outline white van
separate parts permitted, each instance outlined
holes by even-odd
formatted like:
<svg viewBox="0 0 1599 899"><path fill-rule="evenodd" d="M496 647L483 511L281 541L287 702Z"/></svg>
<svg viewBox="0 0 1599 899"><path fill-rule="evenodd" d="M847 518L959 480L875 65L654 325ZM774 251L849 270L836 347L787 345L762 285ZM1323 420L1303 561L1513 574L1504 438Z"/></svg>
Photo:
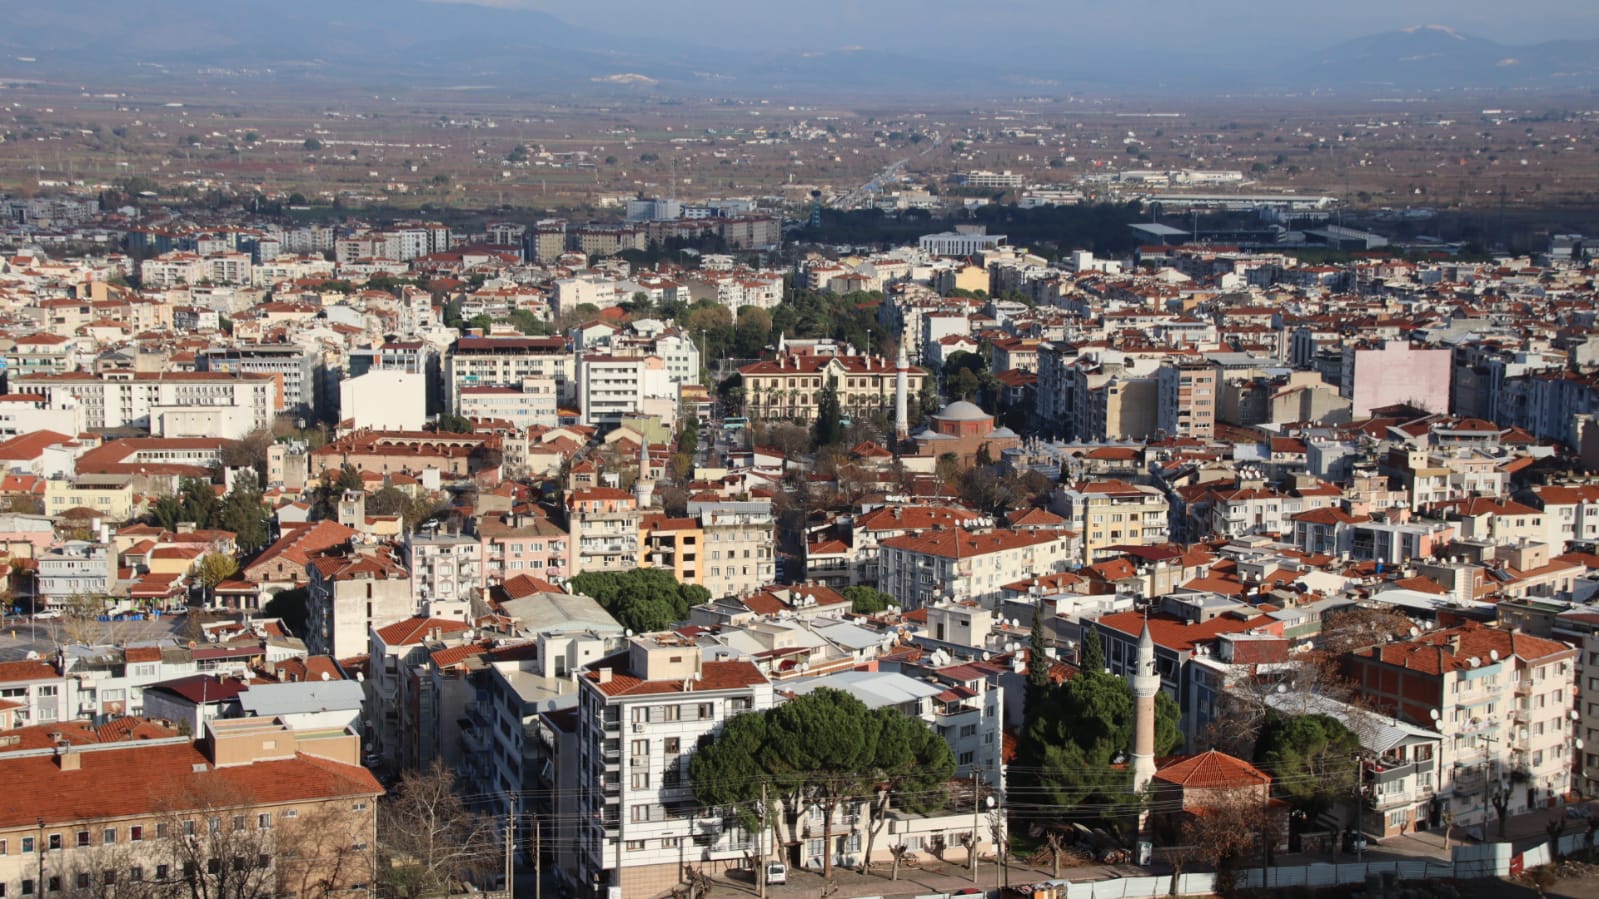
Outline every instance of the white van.
<svg viewBox="0 0 1599 899"><path fill-rule="evenodd" d="M773 884L786 884L787 880L787 868L785 864L776 862L766 864L766 883L770 885Z"/></svg>

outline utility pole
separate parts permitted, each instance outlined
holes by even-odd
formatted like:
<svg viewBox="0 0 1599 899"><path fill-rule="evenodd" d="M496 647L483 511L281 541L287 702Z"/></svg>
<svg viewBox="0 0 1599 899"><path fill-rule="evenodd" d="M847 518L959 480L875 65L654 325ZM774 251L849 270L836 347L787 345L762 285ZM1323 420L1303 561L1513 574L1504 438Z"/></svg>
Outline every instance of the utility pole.
<svg viewBox="0 0 1599 899"><path fill-rule="evenodd" d="M978 862L977 857L979 841L981 794L976 766L974 765L972 770L973 800L973 826L971 834L972 839L970 844L972 882L976 885L978 878Z"/></svg>
<svg viewBox="0 0 1599 899"><path fill-rule="evenodd" d="M760 810L761 832L757 842L757 869L754 873L757 882L759 899L766 899L766 876L768 864L766 852L768 805L766 781L761 782L761 803Z"/></svg>
<svg viewBox="0 0 1599 899"><path fill-rule="evenodd" d="M505 797L507 804L505 827L504 858L504 866L505 894L509 897L514 897L514 870L515 806L510 795L506 792Z"/></svg>

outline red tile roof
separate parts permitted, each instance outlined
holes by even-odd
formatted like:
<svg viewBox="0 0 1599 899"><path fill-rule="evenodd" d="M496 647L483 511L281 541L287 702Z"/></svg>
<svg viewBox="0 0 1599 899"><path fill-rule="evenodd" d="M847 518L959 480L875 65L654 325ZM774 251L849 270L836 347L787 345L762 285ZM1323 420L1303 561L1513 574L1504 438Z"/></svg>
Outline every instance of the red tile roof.
<svg viewBox="0 0 1599 899"><path fill-rule="evenodd" d="M1167 763L1158 768L1154 778L1189 789L1226 790L1269 785L1272 779L1269 775L1247 762L1217 750L1212 750L1192 756L1179 756L1161 760Z"/></svg>

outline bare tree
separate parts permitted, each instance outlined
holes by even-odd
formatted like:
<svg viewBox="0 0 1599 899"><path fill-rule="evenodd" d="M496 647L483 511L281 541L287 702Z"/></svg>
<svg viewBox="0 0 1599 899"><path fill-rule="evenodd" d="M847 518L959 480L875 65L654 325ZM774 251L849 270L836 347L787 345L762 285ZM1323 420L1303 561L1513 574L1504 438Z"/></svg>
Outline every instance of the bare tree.
<svg viewBox="0 0 1599 899"><path fill-rule="evenodd" d="M467 808L455 792L454 774L439 761L426 771L406 773L395 791L379 805L379 851L385 862L380 873L396 897L415 897L449 892L453 886L472 882L498 869L500 848L491 819Z"/></svg>
<svg viewBox="0 0 1599 899"><path fill-rule="evenodd" d="M1265 797L1251 789L1238 789L1214 795L1205 802L1202 814L1194 815L1182 825L1182 843L1193 847L1200 857L1211 860L1216 868L1216 892L1225 896L1231 891L1238 867L1260 846L1267 835L1273 833L1274 814Z"/></svg>
<svg viewBox="0 0 1599 899"><path fill-rule="evenodd" d="M1390 607L1356 607L1329 612L1324 619L1319 641L1320 648L1334 657L1386 642L1391 639L1407 635L1415 626L1414 622L1402 613Z"/></svg>
<svg viewBox="0 0 1599 899"><path fill-rule="evenodd" d="M352 886L371 883L375 856L372 831L374 822L371 813L357 810L352 804L326 804L280 822L276 828L274 843L277 848L277 890L279 895L290 895L303 899L324 899L350 890Z"/></svg>
<svg viewBox="0 0 1599 899"><path fill-rule="evenodd" d="M272 834L269 813L258 811L251 797L214 772L191 780L186 788L173 792L158 792L154 875L144 881L159 894L188 896L192 899L268 899L276 894Z"/></svg>
<svg viewBox="0 0 1599 899"><path fill-rule="evenodd" d="M890 873L890 881L897 881L898 873L905 856L909 850L907 846L901 843L895 843L888 848L892 858Z"/></svg>

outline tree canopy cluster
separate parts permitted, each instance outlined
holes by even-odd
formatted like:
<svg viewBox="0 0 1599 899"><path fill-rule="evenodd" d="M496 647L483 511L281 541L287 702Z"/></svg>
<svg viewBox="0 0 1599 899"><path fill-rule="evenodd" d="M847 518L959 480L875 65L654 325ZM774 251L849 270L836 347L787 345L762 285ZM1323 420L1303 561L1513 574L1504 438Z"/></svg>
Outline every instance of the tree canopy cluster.
<svg viewBox="0 0 1599 899"><path fill-rule="evenodd" d="M1013 793L1022 803L1035 802L1041 811L1089 819L1112 820L1135 809L1139 798L1131 792L1133 771L1126 763L1132 744L1135 724L1134 699L1127 680L1104 671L1103 654L1096 631L1090 628L1085 635L1081 668L1061 684L1054 684L1045 677L1033 678L1031 661L1023 732L1012 773ZM1176 703L1162 692L1156 699L1155 755L1167 755L1183 743L1178 724L1180 713ZM1012 809L1018 807L1018 799L1011 799Z"/></svg>
<svg viewBox="0 0 1599 899"><path fill-rule="evenodd" d="M145 521L169 531L176 531L180 523L191 522L199 529L218 529L234 532L239 552L248 554L267 546L270 514L263 502L258 483L246 472L236 479L233 488L219 499L210 482L200 478L188 477L181 479L178 493L161 497L150 507Z"/></svg>
<svg viewBox="0 0 1599 899"><path fill-rule="evenodd" d="M845 803L865 802L870 819L864 857L871 857L871 843L891 807L923 812L942 807L947 801L946 786L956 767L947 743L922 721L889 708L870 710L859 700L840 690L821 688L766 711L739 715L727 721L720 731L703 739L690 761L690 775L696 799L704 807L726 810L748 830L770 825L779 831L779 841L798 852L797 828L800 817L813 806L824 814L824 845L832 846L831 823L835 810ZM824 872L831 874L832 856L824 858ZM760 806L764 784L768 806Z"/></svg>
<svg viewBox="0 0 1599 899"><path fill-rule="evenodd" d="M592 597L624 627L636 633L644 633L662 630L688 618L690 607L706 602L711 598L708 590L702 586L679 583L670 573L660 569L635 569L624 572L583 572L569 581L570 590Z"/></svg>

